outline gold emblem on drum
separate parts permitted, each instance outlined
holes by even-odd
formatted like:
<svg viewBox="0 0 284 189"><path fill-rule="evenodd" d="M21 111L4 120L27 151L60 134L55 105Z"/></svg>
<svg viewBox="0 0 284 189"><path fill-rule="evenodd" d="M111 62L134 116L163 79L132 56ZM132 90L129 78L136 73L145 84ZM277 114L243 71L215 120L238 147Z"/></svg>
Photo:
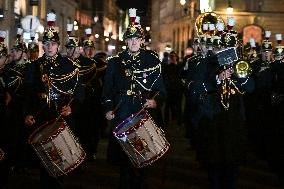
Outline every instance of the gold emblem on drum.
<svg viewBox="0 0 284 189"><path fill-rule="evenodd" d="M144 155L148 152L150 152L150 150L147 143L145 139L144 139L139 136L138 137L136 136L128 141L130 144L130 145L134 147L137 152L143 155Z"/></svg>
<svg viewBox="0 0 284 189"><path fill-rule="evenodd" d="M58 164L62 163L62 157L63 155L61 149L60 149L57 147L49 147L47 150L47 151L49 155L49 156L54 163Z"/></svg>

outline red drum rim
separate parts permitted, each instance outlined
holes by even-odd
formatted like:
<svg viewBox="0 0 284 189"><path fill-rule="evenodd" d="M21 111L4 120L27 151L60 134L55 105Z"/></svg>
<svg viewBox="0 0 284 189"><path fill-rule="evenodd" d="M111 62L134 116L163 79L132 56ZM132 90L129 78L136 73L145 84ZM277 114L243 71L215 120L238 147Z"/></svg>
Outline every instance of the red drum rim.
<svg viewBox="0 0 284 189"><path fill-rule="evenodd" d="M60 127L49 136L44 138L44 139L41 140L36 142L32 142L36 134L37 134L44 129L49 125L54 123L56 120L57 119L52 119L54 120L49 121L42 125L38 128L30 135L28 140L29 144L36 144L38 143L45 144L57 137L61 132L62 131L66 128L66 122L64 121L57 121L60 123Z"/></svg>
<svg viewBox="0 0 284 189"><path fill-rule="evenodd" d="M129 135L134 132L138 129L142 127L144 125L145 121L149 119L149 114L145 111L143 111L138 114L138 112L133 114L132 114L118 125L113 131L114 136L118 138L124 138L124 137ZM130 122L133 118L141 115L143 119L142 119L137 123L133 125L125 131L123 132L119 132L126 124Z"/></svg>

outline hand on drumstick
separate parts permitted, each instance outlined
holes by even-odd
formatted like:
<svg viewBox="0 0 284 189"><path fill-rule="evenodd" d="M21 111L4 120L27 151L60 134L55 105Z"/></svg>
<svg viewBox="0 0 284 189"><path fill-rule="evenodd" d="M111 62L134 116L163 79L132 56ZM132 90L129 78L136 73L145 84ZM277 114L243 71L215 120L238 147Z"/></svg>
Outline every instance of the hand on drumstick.
<svg viewBox="0 0 284 189"><path fill-rule="evenodd" d="M69 105L65 105L67 106L63 106L61 110L61 115L64 116L68 116L72 113L71 108Z"/></svg>
<svg viewBox="0 0 284 189"><path fill-rule="evenodd" d="M31 126L36 123L35 122L34 116L30 115L27 115L25 118L25 124L29 126Z"/></svg>
<svg viewBox="0 0 284 189"><path fill-rule="evenodd" d="M144 107L149 108L156 108L157 106L157 104L155 100L153 99L146 99L146 104L145 102Z"/></svg>
<svg viewBox="0 0 284 189"><path fill-rule="evenodd" d="M115 111L109 111L105 114L107 115L105 116L107 120L111 120L115 117L114 112Z"/></svg>

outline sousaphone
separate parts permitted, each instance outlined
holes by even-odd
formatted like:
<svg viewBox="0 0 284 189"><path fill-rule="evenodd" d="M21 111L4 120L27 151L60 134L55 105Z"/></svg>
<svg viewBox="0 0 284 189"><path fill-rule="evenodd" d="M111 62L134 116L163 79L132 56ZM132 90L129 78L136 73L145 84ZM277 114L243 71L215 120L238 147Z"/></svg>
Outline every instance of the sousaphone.
<svg viewBox="0 0 284 189"><path fill-rule="evenodd" d="M196 29L197 33L198 36L205 35L210 35L210 36L218 34L217 33L216 24L220 22L224 24L225 25L223 20L220 16L213 12L205 12L201 14L197 17L195 24ZM213 32L209 30L204 30L203 28L203 24L214 24L215 26L215 30Z"/></svg>

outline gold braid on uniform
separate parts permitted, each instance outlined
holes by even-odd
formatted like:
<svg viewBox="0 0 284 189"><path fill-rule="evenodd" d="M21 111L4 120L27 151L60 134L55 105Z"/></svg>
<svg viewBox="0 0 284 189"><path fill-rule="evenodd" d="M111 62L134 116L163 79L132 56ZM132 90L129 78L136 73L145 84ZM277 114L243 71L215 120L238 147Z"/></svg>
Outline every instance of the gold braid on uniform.
<svg viewBox="0 0 284 189"><path fill-rule="evenodd" d="M131 74L131 80L136 82L137 83L144 89L150 92L153 86L160 76L161 74L161 65L160 63L155 66L149 68L143 69L135 68L136 64L131 64L131 71L132 69L130 76ZM157 70L159 73L155 80L152 83L150 87L146 87L147 81L146 77L142 76L146 73L147 77L156 72ZM139 53L135 55L131 55L132 59L135 60L138 65L141 63L140 59L137 59L138 56L139 58L140 53L139 51ZM122 64L126 65L131 63L131 60L122 60ZM131 87L130 91L132 92L135 87L135 85L134 83ZM153 55L155 54L150 53ZM142 79L142 83L141 81Z"/></svg>
<svg viewBox="0 0 284 189"><path fill-rule="evenodd" d="M84 75L88 74L95 70L96 70L96 64L95 63L90 66L81 66L80 73L81 76Z"/></svg>
<svg viewBox="0 0 284 189"><path fill-rule="evenodd" d="M137 69L133 71L133 79L143 88L148 91L150 91L153 86L159 77L160 77L161 73L161 64L159 64L153 67L141 70ZM147 77L151 75L157 71L159 71L159 74L153 82L151 86L149 87L151 88L147 88L145 84L147 83L147 82L146 78L141 81L144 83L142 83L139 81L143 78L143 74L147 74ZM142 74L142 76L139 75Z"/></svg>
<svg viewBox="0 0 284 189"><path fill-rule="evenodd" d="M12 80L7 83L8 88L16 86L15 87L15 93L21 85L22 85L24 77L23 72L24 72L25 64L29 62L28 60L28 62L20 64L17 64L11 68L8 69L17 74L11 77L9 78L12 79Z"/></svg>
<svg viewBox="0 0 284 189"><path fill-rule="evenodd" d="M59 93L72 95L77 86L79 78L79 68L74 69L71 73L57 75L53 73L48 74L43 72L43 65L46 65L47 63L48 62L44 62L41 66L40 64L40 68L42 75L42 80L46 85L48 89L48 94L46 98L47 102L50 108L51 96L52 88L56 89ZM66 90L65 91L59 88L58 85L58 84L62 84L69 81L69 80L74 78L75 76L76 78L76 83L74 86L74 88ZM54 61L56 60L54 59L53 59Z"/></svg>
<svg viewBox="0 0 284 189"><path fill-rule="evenodd" d="M231 95L235 95L238 91L238 93L243 95L244 93L245 92L241 92L237 86L235 85L234 81L229 78L230 79L225 79L222 84L221 101L221 103L225 110L228 110L230 106L230 97Z"/></svg>

